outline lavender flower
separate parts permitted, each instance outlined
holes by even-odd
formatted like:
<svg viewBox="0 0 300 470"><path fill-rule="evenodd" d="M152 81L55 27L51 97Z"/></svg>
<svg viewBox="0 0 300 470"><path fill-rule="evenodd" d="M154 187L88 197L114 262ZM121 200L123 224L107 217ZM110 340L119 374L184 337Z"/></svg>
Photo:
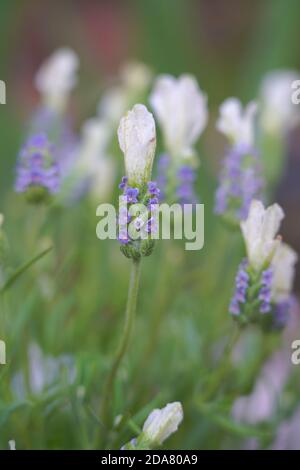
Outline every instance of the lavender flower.
<svg viewBox="0 0 300 470"><path fill-rule="evenodd" d="M241 304L244 304L246 301L246 296L247 290L249 283L249 275L246 270L248 264L246 259L240 264L236 278L236 286L234 295L229 306L229 310L232 315L239 315L241 312Z"/></svg>
<svg viewBox="0 0 300 470"><path fill-rule="evenodd" d="M156 182L151 181L147 183L148 191L149 192L151 196L158 197L159 197L160 193L160 191L158 187Z"/></svg>
<svg viewBox="0 0 300 470"><path fill-rule="evenodd" d="M294 304L294 300L292 296L290 298L276 304L275 305L273 311L273 327L275 330L279 330L285 327L288 323L290 316L291 310Z"/></svg>
<svg viewBox="0 0 300 470"><path fill-rule="evenodd" d="M260 174L261 168L257 152L252 148L246 145L240 144L230 148L224 161L219 180L219 186L216 193L215 202L215 213L220 215L229 214L235 220L242 220L247 217L252 199L259 195L263 187L263 180Z"/></svg>
<svg viewBox="0 0 300 470"><path fill-rule="evenodd" d="M264 330L281 329L287 322L292 303L291 292L295 270L295 264L297 260L297 255L292 248L281 242L281 238L276 236L283 218L284 214L280 206L275 203L266 210L260 201L252 200L247 221L240 222L241 228L246 245L247 257L240 266L236 278L235 291L229 307L230 313L236 317L240 323L259 322Z"/></svg>
<svg viewBox="0 0 300 470"><path fill-rule="evenodd" d="M176 189L176 193L181 204L187 204L196 203L197 199L194 188L194 185L196 177L194 169L188 165L182 165L177 172L177 177L178 185Z"/></svg>
<svg viewBox="0 0 300 470"><path fill-rule="evenodd" d="M123 190L123 194L120 198L120 205L118 219L119 232L118 237L119 242L124 246L125 245L132 246L134 241L129 234L129 229L128 225L132 223L131 228L133 227L136 232L141 234L140 235L141 240L146 239L153 234L157 232L157 220L158 196L160 195L160 191L156 182L154 180L147 183L146 188L140 189L128 186L128 178L123 176L119 188ZM137 204L144 205L145 211L138 212L137 215L133 216L129 214L130 206Z"/></svg>
<svg viewBox="0 0 300 470"><path fill-rule="evenodd" d="M215 210L216 214L223 215L226 219L235 224L241 220L247 218L248 213L252 199L256 197L260 194L263 184L261 176L260 160L257 152L255 148L255 117L257 109L256 103L250 102L244 109L238 99L234 98L228 98L220 107L220 116L217 122L217 129L226 136L230 143L230 147L225 157L222 167L219 180L219 186L216 193L215 202Z"/></svg>
<svg viewBox="0 0 300 470"><path fill-rule="evenodd" d="M197 198L194 186L196 178L195 170L191 165L185 164L180 166L175 173L175 177L173 182L171 181L173 172L171 159L167 154L162 154L158 162L157 173L157 179L159 186L161 189L159 197L160 201L166 200L168 196L168 184L172 187L173 191L172 198L174 203L174 199L181 204L192 204L197 202Z"/></svg>
<svg viewBox="0 0 300 470"><path fill-rule="evenodd" d="M138 201L137 197L139 193L139 189L137 188L135 188L127 187L124 194L125 194L128 203L137 203Z"/></svg>
<svg viewBox="0 0 300 470"><path fill-rule="evenodd" d="M260 309L259 307L260 313L267 313L271 311L271 296L272 282L273 276L272 269L268 269L262 272L261 279L261 288L258 295L258 299L261 300Z"/></svg>
<svg viewBox="0 0 300 470"><path fill-rule="evenodd" d="M53 153L53 147L45 134L36 134L29 138L21 150L17 166L17 174L15 188L17 192L26 192L32 188L40 188L45 190L49 194L55 194L59 189L60 178L59 173L59 168Z"/></svg>
<svg viewBox="0 0 300 470"><path fill-rule="evenodd" d="M120 184L119 185L119 189L123 190L126 189L127 184L128 182L128 178L125 176L123 176Z"/></svg>

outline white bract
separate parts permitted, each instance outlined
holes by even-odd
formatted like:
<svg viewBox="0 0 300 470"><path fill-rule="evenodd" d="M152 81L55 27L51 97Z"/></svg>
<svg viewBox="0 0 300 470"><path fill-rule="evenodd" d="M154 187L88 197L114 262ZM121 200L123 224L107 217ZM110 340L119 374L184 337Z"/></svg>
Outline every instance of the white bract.
<svg viewBox="0 0 300 470"><path fill-rule="evenodd" d="M111 138L111 129L104 121L98 118L91 118L83 126L81 143L79 153L78 166L81 176L84 175L88 177L90 181L90 185L91 195L98 199L103 199L112 190L114 175L114 166L113 161L108 155L108 148Z"/></svg>
<svg viewBox="0 0 300 470"><path fill-rule="evenodd" d="M124 154L125 162L126 174L131 185L139 185L151 179L151 174L156 144L156 136L155 123L152 115L144 105L137 104L121 119L118 131L118 136L120 148Z"/></svg>
<svg viewBox="0 0 300 470"><path fill-rule="evenodd" d="M168 75L162 75L157 78L154 88L150 97L150 103L161 126L167 151L174 157L190 157L194 155L194 145L207 124L208 115L207 104L207 97L200 89L196 80L193 76L183 75L178 78Z"/></svg>
<svg viewBox="0 0 300 470"><path fill-rule="evenodd" d="M254 145L255 135L255 118L257 111L257 104L253 101L247 104L247 106L243 109L241 102L236 98L227 98L222 104L219 109L220 115L216 125L217 129L221 132L235 145L246 145L250 146Z"/></svg>
<svg viewBox="0 0 300 470"><path fill-rule="evenodd" d="M145 439L149 442L153 444L157 444L162 445L165 440L172 434L177 431L179 425L183 419L183 411L182 406L180 402L175 402L167 404L163 409L156 409L152 411L146 420L143 427L143 431Z"/></svg>
<svg viewBox="0 0 300 470"><path fill-rule="evenodd" d="M274 255L272 262L273 277L272 282L272 297L275 302L280 302L288 299L290 295L292 290L295 273L295 265L298 259L297 253L288 245L282 242L277 249Z"/></svg>
<svg viewBox="0 0 300 470"><path fill-rule="evenodd" d="M79 60L74 51L68 48L61 48L54 52L42 65L38 71L35 78L35 83L38 90L41 94L45 104L56 111L61 112L64 108L70 93L77 83L77 71L79 64Z"/></svg>
<svg viewBox="0 0 300 470"><path fill-rule="evenodd" d="M121 118L128 108L130 108L146 91L150 84L152 77L152 73L148 66L142 63L136 62L128 62L120 69L120 81L105 92L100 101L98 107L98 113L101 118L106 120L113 127L117 126Z"/></svg>
<svg viewBox="0 0 300 470"><path fill-rule="evenodd" d="M258 271L271 262L276 250L281 242L279 237L275 238L279 229L281 221L284 217L284 213L282 209L277 203L265 209L261 201L253 200L251 203L249 213L247 219L241 223L241 228L245 242L249 264L250 264L252 268Z"/></svg>
<svg viewBox="0 0 300 470"><path fill-rule="evenodd" d="M292 83L295 81L300 79L300 73L292 70L278 70L267 74L262 82L260 94L261 98L261 125L265 131L274 134L287 132L295 126L300 120L300 116L299 107L292 102Z"/></svg>
<svg viewBox="0 0 300 470"><path fill-rule="evenodd" d="M135 92L143 92L148 86L149 88L153 75L151 69L146 65L142 63L136 62L128 62L122 67L120 72L121 74L121 79L125 86L129 89L135 90Z"/></svg>
<svg viewBox="0 0 300 470"><path fill-rule="evenodd" d="M16 444L15 440L10 440L8 441L9 449L12 450L16 450Z"/></svg>

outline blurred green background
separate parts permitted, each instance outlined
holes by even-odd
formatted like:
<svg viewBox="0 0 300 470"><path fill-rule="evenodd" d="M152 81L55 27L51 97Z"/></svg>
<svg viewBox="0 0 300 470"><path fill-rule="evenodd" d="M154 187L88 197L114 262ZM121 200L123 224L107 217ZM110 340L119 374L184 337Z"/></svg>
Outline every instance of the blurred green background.
<svg viewBox="0 0 300 470"><path fill-rule="evenodd" d="M246 437L260 438L266 447L271 441L272 433L282 419L296 407L300 387L293 382L288 401L268 425L256 428L236 428L227 416L234 396L251 390L261 363L279 340L273 337L265 341L259 334L255 336L252 351L242 369L233 371L225 385L226 394L213 410L196 405L198 394L207 382L216 357L232 327L227 311L237 266L243 253L241 239L228 234L212 214L213 200L217 172L224 145L214 128L219 105L227 96L238 96L244 103L256 97L263 74L278 67L300 69L300 8L298 0L212 0L52 1L28 0L24 2L3 0L0 7L0 78L7 83L7 104L0 107L0 212L5 213L5 227L9 243L9 264L16 267L35 254L50 240L54 240L54 251L19 280L9 293L3 316L5 337L8 343L9 366L1 369L0 446L6 449L8 439L16 439L18 448L77 448L97 446L93 441L101 389L122 324L128 279L128 261L122 257L115 242L100 243L95 236L96 223L95 208L85 201L65 212L55 208L48 214L28 206L13 193L14 169L25 126L38 99L33 83L34 74L42 61L58 47L69 46L77 52L81 60L79 84L73 97L72 109L78 130L84 119L94 114L101 93L122 64L133 58L150 65L156 73L194 73L209 99L210 122L201 145L198 190L206 206L205 249L198 253L183 252L180 243L159 243L154 254L144 264L136 330L130 352L118 380L116 413L130 408L134 422L140 425L151 409L173 400L182 400L186 416L179 432L168 443L168 448L224 448L241 447ZM66 353L74 355L78 373L75 387L69 387L62 381L57 390L17 400L11 390L11 379L18 370L27 368L26 350L32 341L37 342L46 354L55 356ZM300 129L290 135L286 170L275 198L287 212L284 230L285 240L300 250L299 204L300 200ZM117 448L135 434L130 421L112 441ZM36 229L40 226L38 243Z"/></svg>
<svg viewBox="0 0 300 470"><path fill-rule="evenodd" d="M249 1L229 0L225 2L221 0L156 0L70 1L58 2L31 0L24 2L4 0L1 4L1 29L0 62L1 79L7 83L7 105L0 108L1 139L2 150L1 155L0 190L2 195L12 183L15 159L25 122L37 100L37 95L33 85L33 77L39 65L53 50L64 45L72 47L79 54L81 62L79 87L76 91L75 113L79 122L93 113L100 94L110 77L117 73L121 64L131 59L136 59L150 65L156 73L169 73L177 75L184 72L195 74L199 81L201 88L207 92L209 99L211 133L206 134L211 148L209 158L211 162L220 157L221 149L215 141L214 123L218 105L228 96L237 96L245 102L255 97L263 75L272 69L285 68L300 69L299 47L300 37L299 29L300 9L298 0L259 0ZM299 133L292 136L292 173L299 173ZM298 183L295 179L289 198L300 200L299 192L294 188ZM293 227L298 233L294 235L289 228L293 243L299 244L300 231ZM296 206L286 196L283 201L283 205Z"/></svg>

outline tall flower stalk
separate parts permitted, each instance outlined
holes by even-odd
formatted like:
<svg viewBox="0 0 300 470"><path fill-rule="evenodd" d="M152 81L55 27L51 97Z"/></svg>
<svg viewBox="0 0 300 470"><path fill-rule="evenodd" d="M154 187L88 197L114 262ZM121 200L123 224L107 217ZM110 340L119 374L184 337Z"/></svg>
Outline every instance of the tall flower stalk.
<svg viewBox="0 0 300 470"><path fill-rule="evenodd" d="M104 424L108 426L110 424L111 414L110 399L113 395L113 391L114 381L118 370L124 356L125 355L129 345L135 321L137 301L139 287L141 264L140 259L132 261L130 281L129 285L127 303L125 314L125 320L122 334L119 345L110 370L103 393L101 414Z"/></svg>
<svg viewBox="0 0 300 470"><path fill-rule="evenodd" d="M143 105L136 105L121 119L118 131L119 144L125 159L126 176L122 178L120 188L125 192L121 198L122 203L119 212L119 240L121 244L121 250L125 256L132 260L131 272L125 316L125 322L119 345L110 370L103 392L101 408L101 417L106 428L109 429L111 425L114 382L121 363L128 349L133 330L137 303L142 256L147 256L152 252L153 244L151 239L152 225L152 220L148 218L148 210L152 211L152 206L157 204L156 196L158 191L155 182L150 181L156 142L156 136L155 125L153 117ZM137 203L143 204L147 203L146 210L146 215L135 212L135 216L127 215L127 204L131 208ZM147 237L131 237L133 231L127 230L129 222L135 229L135 236L139 231ZM125 221L122 211L126 208Z"/></svg>

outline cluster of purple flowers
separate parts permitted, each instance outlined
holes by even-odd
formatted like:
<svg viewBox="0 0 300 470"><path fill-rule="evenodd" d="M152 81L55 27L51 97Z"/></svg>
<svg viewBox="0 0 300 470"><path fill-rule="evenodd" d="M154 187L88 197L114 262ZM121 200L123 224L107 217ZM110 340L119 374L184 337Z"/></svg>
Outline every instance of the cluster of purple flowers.
<svg viewBox="0 0 300 470"><path fill-rule="evenodd" d="M181 204L192 204L197 202L197 198L195 193L194 186L196 178L195 170L190 166L186 165L182 165L178 170L177 175L178 185L176 189L176 194Z"/></svg>
<svg viewBox="0 0 300 470"><path fill-rule="evenodd" d="M232 315L238 315L241 313L240 306L246 302L246 295L249 284L249 275L246 270L248 265L247 260L243 260L239 267L238 272L235 279L236 283L236 288L229 307L229 310Z"/></svg>
<svg viewBox="0 0 300 470"><path fill-rule="evenodd" d="M235 283L235 291L230 304L229 310L232 315L239 315L241 312L241 306L246 303L247 297L247 291L250 285L250 277L247 271L248 265L248 261L245 259L240 265L236 276ZM258 300L260 301L259 306L259 313L267 313L271 311L271 295L272 273L272 269L268 268L262 272L259 281L259 285ZM251 299L250 297L249 302L256 301L256 299Z"/></svg>
<svg viewBox="0 0 300 470"><path fill-rule="evenodd" d="M271 310L271 287L273 275L272 270L273 269L269 268L268 269L262 272L261 279L261 287L258 295L258 299L261 301L259 309L260 313L269 313Z"/></svg>
<svg viewBox="0 0 300 470"><path fill-rule="evenodd" d="M263 186L263 180L261 176L261 168L258 154L255 150L244 145L238 145L231 148L225 158L221 172L219 182L219 186L216 192L215 203L215 213L221 215L230 212L238 221L247 218L250 205L252 199L259 196Z"/></svg>
<svg viewBox="0 0 300 470"><path fill-rule="evenodd" d="M74 131L71 120L68 116L58 114L58 113L51 109L46 107L40 107L34 114L29 127L29 134L34 135L43 133L47 135L50 141L55 144L53 147L53 151L58 164L61 177L63 178L69 174L76 160L78 153L79 140L78 137Z"/></svg>
<svg viewBox="0 0 300 470"><path fill-rule="evenodd" d="M128 179L125 175L120 182L119 187L123 192L123 194L119 210L118 222L119 230L118 240L124 245L130 243L131 239L128 232L128 224L132 222L136 231L139 232L143 230L149 235L154 234L157 230L157 214L160 192L156 182L151 181L147 183L147 189L144 195L139 188L136 188L128 186ZM137 203L144 204L147 210L135 216L130 215L128 210L131 205Z"/></svg>
<svg viewBox="0 0 300 470"><path fill-rule="evenodd" d="M278 303L272 302L272 288L273 272L271 268L268 268L261 273L258 279L251 274L247 258L239 266L235 281L235 290L229 307L229 311L233 316L238 317L243 313L248 312L243 308L246 304L250 307L248 311L252 319L258 320L257 314L264 314L260 316L262 320L265 314L271 314L271 328L280 329L286 325L289 317L292 304L292 298Z"/></svg>
<svg viewBox="0 0 300 470"><path fill-rule="evenodd" d="M170 196L177 199L180 204L192 204L197 202L197 195L196 197L194 186L196 178L195 170L189 165L185 164L180 166L175 175L175 184L174 195ZM174 185L169 181L172 176L171 165L172 163L170 155L164 154L160 156L158 163L158 176L157 180L160 188L162 188L160 196L160 200L165 200L168 195L168 186L173 187Z"/></svg>
<svg viewBox="0 0 300 470"><path fill-rule="evenodd" d="M290 298L280 302L275 305L274 310L273 321L273 325L274 329L280 329L284 328L287 324L289 320L291 311L293 307L294 303L294 299L291 295Z"/></svg>
<svg viewBox="0 0 300 470"><path fill-rule="evenodd" d="M27 140L20 152L17 167L17 174L15 188L17 192L25 192L30 188L43 188L50 194L56 193L59 189L60 177L59 168L56 160L54 156L54 149L52 145L45 134L41 133L32 136Z"/></svg>

